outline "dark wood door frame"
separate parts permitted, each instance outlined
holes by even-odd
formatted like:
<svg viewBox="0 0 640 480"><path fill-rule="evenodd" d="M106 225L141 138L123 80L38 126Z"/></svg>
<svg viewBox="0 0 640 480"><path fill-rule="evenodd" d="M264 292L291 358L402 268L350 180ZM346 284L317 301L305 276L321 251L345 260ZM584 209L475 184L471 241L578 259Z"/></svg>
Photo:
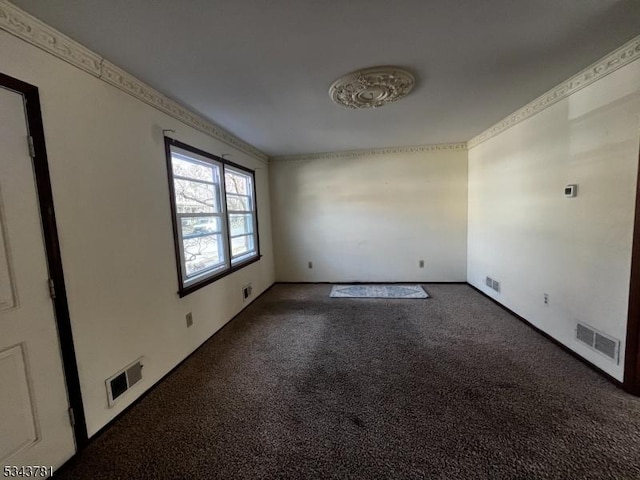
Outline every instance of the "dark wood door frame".
<svg viewBox="0 0 640 480"><path fill-rule="evenodd" d="M88 440L85 416L81 393L64 278L50 178L38 88L32 85L0 73L0 86L22 95L24 99L29 134L33 139L34 154L33 163L49 274L55 288L54 309L61 350L66 384L77 451L83 448Z"/></svg>
<svg viewBox="0 0 640 480"><path fill-rule="evenodd" d="M625 390L635 395L640 396L640 152L639 159L638 175L636 187L636 199L632 250L630 284L626 342L624 372L624 386Z"/></svg>

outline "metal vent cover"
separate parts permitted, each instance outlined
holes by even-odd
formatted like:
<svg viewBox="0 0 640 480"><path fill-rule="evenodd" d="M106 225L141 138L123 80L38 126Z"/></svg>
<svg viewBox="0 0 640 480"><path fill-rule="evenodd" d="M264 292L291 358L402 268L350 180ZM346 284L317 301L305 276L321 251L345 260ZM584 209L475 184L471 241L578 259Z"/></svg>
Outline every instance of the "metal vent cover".
<svg viewBox="0 0 640 480"><path fill-rule="evenodd" d="M140 361L138 361L131 366L132 367L127 368L126 373L128 384L129 387L133 386L137 382L142 379L142 365Z"/></svg>
<svg viewBox="0 0 640 480"><path fill-rule="evenodd" d="M576 338L580 341L588 346L592 349L604 355L619 364L620 341L593 328L583 323L577 323L576 332Z"/></svg>
<svg viewBox="0 0 640 480"><path fill-rule="evenodd" d="M594 345L594 337L595 331L590 328L582 324L578 323L576 332L577 334L577 339L588 345L592 348Z"/></svg>
<svg viewBox="0 0 640 480"><path fill-rule="evenodd" d="M595 341L594 348L598 351L615 360L617 356L617 351L619 342L615 341L600 334L596 332L595 337Z"/></svg>
<svg viewBox="0 0 640 480"><path fill-rule="evenodd" d="M142 370L143 366L142 357L135 362L129 365L112 376L105 381L107 392L108 403L109 407L113 406L116 400L134 385L142 379Z"/></svg>

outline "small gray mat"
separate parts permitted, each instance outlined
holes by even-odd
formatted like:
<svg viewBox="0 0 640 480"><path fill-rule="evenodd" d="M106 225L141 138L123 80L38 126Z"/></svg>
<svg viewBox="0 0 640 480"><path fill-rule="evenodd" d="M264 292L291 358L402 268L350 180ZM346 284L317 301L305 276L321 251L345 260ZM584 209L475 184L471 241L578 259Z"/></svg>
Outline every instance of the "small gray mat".
<svg viewBox="0 0 640 480"><path fill-rule="evenodd" d="M330 297L337 298L401 298L414 299L429 298L429 296L421 286L417 285L334 285L331 290Z"/></svg>

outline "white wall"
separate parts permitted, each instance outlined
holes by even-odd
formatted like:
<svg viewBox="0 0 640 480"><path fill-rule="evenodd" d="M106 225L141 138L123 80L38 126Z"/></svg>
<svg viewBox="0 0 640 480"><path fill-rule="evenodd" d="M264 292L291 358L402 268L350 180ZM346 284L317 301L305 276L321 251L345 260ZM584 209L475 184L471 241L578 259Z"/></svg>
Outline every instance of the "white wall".
<svg viewBox="0 0 640 480"><path fill-rule="evenodd" d="M584 322L622 341L623 349L626 329L633 224L638 158L640 117L640 60L620 69L532 117L471 149L469 153L469 196L468 281L616 378L622 381L624 350L619 365L574 340L576 321ZM501 293L497 294L483 284L486 275L501 281ZM566 184L578 184L578 197L564 198L563 189ZM549 294L549 305L544 304L543 293Z"/></svg>
<svg viewBox="0 0 640 480"><path fill-rule="evenodd" d="M240 311L243 306L241 286L251 281L255 297L271 285L274 280L267 165L179 122L88 74L4 32L0 32L0 72L39 86L49 162L73 332L89 435L93 434ZM174 129L176 139L215 154L230 153L232 161L256 170L262 260L179 300L166 166L162 129ZM144 379L108 409L104 380L140 356L145 356ZM193 312L194 325L187 330L185 320L186 312Z"/></svg>
<svg viewBox="0 0 640 480"><path fill-rule="evenodd" d="M344 158L287 159L273 160L270 165L276 280L283 281L331 282L368 281L411 281L415 282L444 281L466 281L467 174L467 151L445 150L407 153L373 153ZM426 263L423 269L418 266L421 259ZM308 268L308 261L313 262L313 269Z"/></svg>

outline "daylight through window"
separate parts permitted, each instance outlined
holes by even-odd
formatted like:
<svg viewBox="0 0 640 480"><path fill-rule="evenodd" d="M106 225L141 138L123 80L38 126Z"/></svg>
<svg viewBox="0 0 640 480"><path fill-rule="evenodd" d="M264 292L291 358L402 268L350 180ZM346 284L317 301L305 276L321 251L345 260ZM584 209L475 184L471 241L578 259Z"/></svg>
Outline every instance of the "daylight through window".
<svg viewBox="0 0 640 480"><path fill-rule="evenodd" d="M179 267L180 294L184 295L259 258L254 177L253 171L232 164L222 159L167 138L167 149L177 258Z"/></svg>

